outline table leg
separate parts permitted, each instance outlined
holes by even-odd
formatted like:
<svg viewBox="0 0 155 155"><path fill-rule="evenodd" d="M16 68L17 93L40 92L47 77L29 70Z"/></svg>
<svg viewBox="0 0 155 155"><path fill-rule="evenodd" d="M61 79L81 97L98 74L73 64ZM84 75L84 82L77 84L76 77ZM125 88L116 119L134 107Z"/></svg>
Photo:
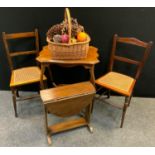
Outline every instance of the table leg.
<svg viewBox="0 0 155 155"><path fill-rule="evenodd" d="M95 87L95 80L94 69L94 65L91 65L87 66L83 66L87 69L89 69L90 77L90 81Z"/></svg>
<svg viewBox="0 0 155 155"><path fill-rule="evenodd" d="M94 65L88 65L90 66L86 65L84 67L85 69L89 69L90 77L90 81L94 86L96 89L95 84L95 80L94 69ZM94 103L92 103L91 110L91 114L93 111Z"/></svg>
<svg viewBox="0 0 155 155"><path fill-rule="evenodd" d="M85 118L86 119L88 124L88 128L91 133L93 133L93 128L90 124L90 120L92 108L93 104L92 103L90 104L86 107Z"/></svg>
<svg viewBox="0 0 155 155"><path fill-rule="evenodd" d="M50 68L50 64L46 66L48 67L47 68L49 73L50 79L54 87L55 86L56 88L56 85L53 79L53 77L52 72Z"/></svg>
<svg viewBox="0 0 155 155"><path fill-rule="evenodd" d="M91 65L89 69L90 75L90 79L91 83L95 86L95 80L94 69L94 65L92 65L92 67Z"/></svg>
<svg viewBox="0 0 155 155"><path fill-rule="evenodd" d="M41 64L41 70L40 81L40 85L41 89L44 89L44 84L43 77L45 70L45 65L43 64Z"/></svg>
<svg viewBox="0 0 155 155"><path fill-rule="evenodd" d="M86 69L89 69L90 77L90 81L95 87L95 80L94 69L94 65L84 65L85 70Z"/></svg>
<svg viewBox="0 0 155 155"><path fill-rule="evenodd" d="M52 143L51 137L51 133L48 129L48 124L47 111L46 107L44 105L44 115L45 123L45 127L47 138L48 144L51 145Z"/></svg>

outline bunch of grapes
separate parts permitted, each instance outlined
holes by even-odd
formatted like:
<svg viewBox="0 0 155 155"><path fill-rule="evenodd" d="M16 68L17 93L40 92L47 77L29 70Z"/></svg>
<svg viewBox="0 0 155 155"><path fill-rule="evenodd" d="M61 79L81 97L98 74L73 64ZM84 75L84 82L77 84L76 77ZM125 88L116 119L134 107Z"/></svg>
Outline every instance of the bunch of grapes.
<svg viewBox="0 0 155 155"><path fill-rule="evenodd" d="M54 41L53 38L56 34L57 35L56 39L57 37L58 39L58 35L67 34L68 34L68 24L67 20L64 20L62 23L58 24L57 24L53 26L48 30L47 34L46 34L48 38L52 41ZM78 33L78 32L82 32L84 31L84 27L82 25L78 24L77 19L73 18L71 18L71 26L72 24L71 31L71 36L72 38L76 38L76 37Z"/></svg>
<svg viewBox="0 0 155 155"><path fill-rule="evenodd" d="M48 38L52 41L54 36L55 35L59 35L57 34L61 35L62 33L63 25L61 24L57 24L53 26L48 30L47 34L46 34Z"/></svg>

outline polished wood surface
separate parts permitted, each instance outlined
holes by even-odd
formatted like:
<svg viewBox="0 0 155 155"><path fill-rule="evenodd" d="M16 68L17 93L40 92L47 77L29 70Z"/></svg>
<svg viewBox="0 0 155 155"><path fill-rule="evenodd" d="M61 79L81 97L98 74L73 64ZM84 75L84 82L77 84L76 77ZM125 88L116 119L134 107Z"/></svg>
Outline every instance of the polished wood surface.
<svg viewBox="0 0 155 155"><path fill-rule="evenodd" d="M74 115L80 113L81 109L82 109L89 105L92 101L94 95L96 91L95 90L94 86L89 82L80 82L82 83L71 84L64 86L60 86L56 88L52 88L40 91L40 94L43 101L44 105L48 107L48 111L58 116L62 117L66 117ZM74 99L74 103L73 101Z"/></svg>
<svg viewBox="0 0 155 155"><path fill-rule="evenodd" d="M65 64L86 64L86 65L90 64L90 65L99 63L98 56L99 56L97 51L99 50L95 47L91 46L90 45L87 58L78 60L53 60L52 57L52 51L51 53L48 49L48 46L44 46L43 50L39 53L39 56L35 59L41 63L50 63Z"/></svg>
<svg viewBox="0 0 155 155"><path fill-rule="evenodd" d="M48 143L51 144L51 134L52 134L63 131L87 125L90 131L92 132L92 128L90 125L90 118L92 106L93 99L96 91L95 92L95 87L89 82L82 82L80 83L72 84L49 89L40 91L41 98L43 102L45 114L45 129L46 127ZM80 118L58 123L50 126L48 126L48 122L47 113L51 113L57 115L55 116L63 117L67 117L75 115L78 115L84 108L85 110L85 115L80 116Z"/></svg>
<svg viewBox="0 0 155 155"><path fill-rule="evenodd" d="M123 106L119 106L115 105L114 106L120 108L118 109L122 109L122 118L120 127L122 128L123 126L125 116L127 108L130 104L131 99L133 94L133 90L137 81L139 77L145 62L148 57L149 54L153 43L151 42L147 42L149 43L140 40L136 38L130 37L121 37L116 34L115 34L113 38L113 41L111 55L110 59L109 72L96 80L96 84L100 86L108 89L108 98L110 97L110 93L109 93L111 90L116 92L125 96L125 101ZM116 55L117 44L120 43L128 44L141 47L144 49L144 53L141 59L141 61L139 61L131 59L121 56ZM115 60L119 61L124 62L135 65L137 66L137 70L135 76L136 77L130 77L126 75L114 72L113 69L114 61L117 61Z"/></svg>
<svg viewBox="0 0 155 155"><path fill-rule="evenodd" d="M148 45L148 43L142 41L136 38L132 37L117 37L117 42L130 44L133 45L140 46L146 48Z"/></svg>
<svg viewBox="0 0 155 155"><path fill-rule="evenodd" d="M62 100L58 100L57 102L53 102L52 104L48 105L48 112L49 112L56 115L60 117L67 117L78 114L80 113L82 109L89 105L93 99L93 96L95 95L89 94L85 95L73 96L70 98L69 97L66 101L66 98Z"/></svg>
<svg viewBox="0 0 155 155"><path fill-rule="evenodd" d="M88 125L88 123L84 118L80 118L78 119L70 120L56 124L49 126L48 128L53 134L56 133L64 131L75 128L83 126Z"/></svg>
<svg viewBox="0 0 155 155"><path fill-rule="evenodd" d="M114 59L116 60L128 63L138 65L140 65L140 63L141 62L137 61L130 59L119 56L116 56L115 54Z"/></svg>
<svg viewBox="0 0 155 155"><path fill-rule="evenodd" d="M35 32L20 32L22 33L18 33L6 34L6 39L14 39L25 38L29 37L27 38L32 37L36 36L35 35Z"/></svg>
<svg viewBox="0 0 155 155"><path fill-rule="evenodd" d="M12 57L23 55L37 54L37 51L33 50L31 51L23 51L15 52L11 52L10 55Z"/></svg>
<svg viewBox="0 0 155 155"><path fill-rule="evenodd" d="M95 91L94 86L89 83L91 82L81 82L79 85L79 83L68 85L58 87L50 89L42 90L41 89L40 93L42 97L43 102L44 100L44 104L48 103L49 102L54 102L55 100L59 100L71 97L76 97L78 93L78 97L80 95L86 95L90 93L91 91L91 93L95 93Z"/></svg>

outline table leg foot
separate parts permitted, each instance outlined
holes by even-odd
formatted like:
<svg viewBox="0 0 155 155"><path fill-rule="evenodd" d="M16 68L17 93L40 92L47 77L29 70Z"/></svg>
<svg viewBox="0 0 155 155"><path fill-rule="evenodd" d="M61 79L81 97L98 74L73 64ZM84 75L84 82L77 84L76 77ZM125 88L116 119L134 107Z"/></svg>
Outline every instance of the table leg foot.
<svg viewBox="0 0 155 155"><path fill-rule="evenodd" d="M52 145L51 135L49 133L47 136L47 140L49 145Z"/></svg>
<svg viewBox="0 0 155 155"><path fill-rule="evenodd" d="M89 123L88 126L88 130L91 132L89 133L93 133L93 128Z"/></svg>

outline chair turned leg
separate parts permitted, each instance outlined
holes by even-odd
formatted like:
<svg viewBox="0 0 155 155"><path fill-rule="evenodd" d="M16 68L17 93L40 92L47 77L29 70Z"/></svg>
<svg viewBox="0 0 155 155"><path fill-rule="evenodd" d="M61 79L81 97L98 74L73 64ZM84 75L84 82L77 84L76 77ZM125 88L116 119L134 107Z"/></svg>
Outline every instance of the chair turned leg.
<svg viewBox="0 0 155 155"><path fill-rule="evenodd" d="M16 98L16 90L15 89L11 89L12 91L12 96L14 109L15 113L15 117L18 117L17 111Z"/></svg>
<svg viewBox="0 0 155 155"><path fill-rule="evenodd" d="M124 123L125 116L128 105L128 102L126 101L129 101L127 96L125 99L124 108L123 106L122 116L120 128L122 128Z"/></svg>
<svg viewBox="0 0 155 155"><path fill-rule="evenodd" d="M19 97L19 92L20 91L16 90L16 96Z"/></svg>
<svg viewBox="0 0 155 155"><path fill-rule="evenodd" d="M131 103L132 94L129 98L128 104L128 108L130 105L130 101Z"/></svg>
<svg viewBox="0 0 155 155"><path fill-rule="evenodd" d="M110 96L110 90L107 90L107 97L109 100Z"/></svg>

